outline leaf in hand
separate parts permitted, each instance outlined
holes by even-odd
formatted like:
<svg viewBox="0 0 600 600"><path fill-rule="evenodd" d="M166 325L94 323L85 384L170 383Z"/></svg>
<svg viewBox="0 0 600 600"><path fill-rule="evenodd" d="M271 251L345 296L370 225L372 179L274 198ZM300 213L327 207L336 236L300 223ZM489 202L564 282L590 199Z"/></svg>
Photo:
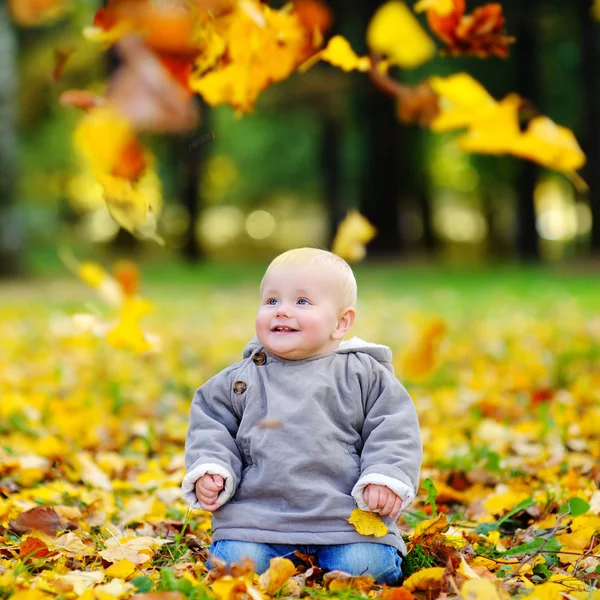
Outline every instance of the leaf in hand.
<svg viewBox="0 0 600 600"><path fill-rule="evenodd" d="M388 530L386 526L377 514L356 508L352 512L348 521L349 523L353 525L359 534L368 536L381 537L387 534Z"/></svg>

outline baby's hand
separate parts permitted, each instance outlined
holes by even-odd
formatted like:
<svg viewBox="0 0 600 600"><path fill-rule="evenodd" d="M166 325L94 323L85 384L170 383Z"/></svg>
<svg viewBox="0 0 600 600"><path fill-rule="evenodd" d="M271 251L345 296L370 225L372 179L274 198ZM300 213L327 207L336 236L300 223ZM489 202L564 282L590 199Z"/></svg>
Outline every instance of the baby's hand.
<svg viewBox="0 0 600 600"><path fill-rule="evenodd" d="M363 498L369 509L374 512L378 512L381 516L385 516L389 515L394 521L398 516L402 506L402 502L401 498L388 488L384 486L373 484L368 484L363 493Z"/></svg>
<svg viewBox="0 0 600 600"><path fill-rule="evenodd" d="M224 479L222 476L218 475L205 474L196 481L195 488L195 492L202 509L208 511L213 511L220 507L216 502L217 497L224 486Z"/></svg>

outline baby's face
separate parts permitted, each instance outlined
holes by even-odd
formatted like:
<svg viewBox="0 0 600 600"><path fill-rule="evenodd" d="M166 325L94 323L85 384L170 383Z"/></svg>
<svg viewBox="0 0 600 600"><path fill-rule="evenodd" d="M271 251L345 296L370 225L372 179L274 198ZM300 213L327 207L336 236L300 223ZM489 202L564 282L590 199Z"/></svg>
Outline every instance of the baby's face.
<svg viewBox="0 0 600 600"><path fill-rule="evenodd" d="M314 356L332 351L337 347L343 334L335 338L341 311L340 297L328 271L318 272L309 268L275 268L264 279L261 294L261 301L256 320L256 333L263 347L276 355L286 359L297 360Z"/></svg>

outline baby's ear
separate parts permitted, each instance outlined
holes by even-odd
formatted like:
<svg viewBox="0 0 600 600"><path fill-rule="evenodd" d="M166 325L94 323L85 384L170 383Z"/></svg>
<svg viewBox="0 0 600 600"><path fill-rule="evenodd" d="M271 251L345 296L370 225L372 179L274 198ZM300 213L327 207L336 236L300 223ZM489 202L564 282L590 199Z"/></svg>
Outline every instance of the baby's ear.
<svg viewBox="0 0 600 600"><path fill-rule="evenodd" d="M338 320L338 324L336 329L333 333L331 337L334 339L343 339L343 338L354 323L356 314L355 308L351 307L347 307L342 311L340 316Z"/></svg>

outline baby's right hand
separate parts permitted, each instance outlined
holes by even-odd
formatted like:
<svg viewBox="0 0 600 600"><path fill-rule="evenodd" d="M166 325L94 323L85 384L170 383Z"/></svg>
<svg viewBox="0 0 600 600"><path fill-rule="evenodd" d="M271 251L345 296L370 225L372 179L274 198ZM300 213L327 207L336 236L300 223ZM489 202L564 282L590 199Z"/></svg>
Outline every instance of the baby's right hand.
<svg viewBox="0 0 600 600"><path fill-rule="evenodd" d="M196 481L195 488L195 492L202 509L211 512L219 508L220 504L216 504L216 500L225 483L223 476L217 475L205 474Z"/></svg>

